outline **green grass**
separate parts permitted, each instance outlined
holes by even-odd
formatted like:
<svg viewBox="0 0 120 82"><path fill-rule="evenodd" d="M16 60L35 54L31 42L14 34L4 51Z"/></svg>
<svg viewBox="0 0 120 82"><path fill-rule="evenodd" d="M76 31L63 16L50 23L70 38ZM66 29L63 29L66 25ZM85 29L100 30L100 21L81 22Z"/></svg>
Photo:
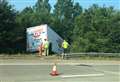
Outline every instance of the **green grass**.
<svg viewBox="0 0 120 82"><path fill-rule="evenodd" d="M66 58L69 60L115 60L119 61L120 59L120 57L118 56L87 56L89 55L85 56L81 55L83 56L78 55L80 56L71 56ZM37 53L29 54L23 54L20 53L16 54L0 54L0 59L39 59L40 58ZM52 55L51 55L47 57L43 56L45 59L62 59L61 56L55 55L56 54Z"/></svg>
<svg viewBox="0 0 120 82"><path fill-rule="evenodd" d="M87 56L83 57L79 57L79 59L86 60L118 60L119 62L120 58L118 57L103 57L99 56L99 57L90 56Z"/></svg>

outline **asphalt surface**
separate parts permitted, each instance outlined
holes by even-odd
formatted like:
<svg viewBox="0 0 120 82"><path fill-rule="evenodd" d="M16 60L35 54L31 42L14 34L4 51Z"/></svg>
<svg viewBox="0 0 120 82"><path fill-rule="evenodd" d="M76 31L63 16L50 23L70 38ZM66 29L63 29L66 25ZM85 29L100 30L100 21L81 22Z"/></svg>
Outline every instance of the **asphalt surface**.
<svg viewBox="0 0 120 82"><path fill-rule="evenodd" d="M62 61L57 62L57 70L60 75L56 76L51 76L50 74L52 70L53 66L53 61L43 61L29 60L30 61L26 60L19 61L17 60L4 60L6 61L1 60L0 67L0 82L120 82L120 64L118 63L106 61L89 61L89 59L86 63L86 61L74 61L70 60Z"/></svg>

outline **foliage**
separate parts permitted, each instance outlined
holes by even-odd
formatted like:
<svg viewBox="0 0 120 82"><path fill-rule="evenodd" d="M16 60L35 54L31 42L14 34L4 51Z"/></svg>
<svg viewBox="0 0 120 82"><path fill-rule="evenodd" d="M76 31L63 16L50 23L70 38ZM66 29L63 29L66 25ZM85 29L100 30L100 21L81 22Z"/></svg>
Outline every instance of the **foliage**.
<svg viewBox="0 0 120 82"><path fill-rule="evenodd" d="M12 6L8 4L9 3L5 0L0 0L0 52L3 52L9 50L9 51L13 48L14 44L13 46L14 40L13 38L15 37L15 33L13 32L15 32L15 28L16 24L15 21L16 17L16 13L14 9L12 9Z"/></svg>
<svg viewBox="0 0 120 82"><path fill-rule="evenodd" d="M74 25L74 20L76 16L81 15L79 14L83 11L82 10L81 6L77 3L74 5L72 0L57 0L57 2L55 6L54 12L53 12L55 20L56 21L52 21L55 22L55 26L54 24L55 28L56 26L57 32L58 33L65 39L70 41L71 43L72 41L72 37L69 36L72 36L73 32L72 34L72 31L74 27L73 23Z"/></svg>
<svg viewBox="0 0 120 82"><path fill-rule="evenodd" d="M120 52L120 11L116 10L112 7L99 7L98 5L94 4L90 7L87 9L82 10L84 9L78 4L80 3L73 3L73 0L57 0L57 2L54 6L54 10L52 10L48 0L38 0L34 6L32 7L27 7L20 12L16 12L12 7L6 0L0 0L0 48L0 52L4 53L2 52L9 51L7 52L14 51L18 52L21 51L25 51L26 45L26 28L39 25L42 24L47 24L59 34L59 35L70 43L72 52Z"/></svg>
<svg viewBox="0 0 120 82"><path fill-rule="evenodd" d="M119 35L120 33L117 31L120 31L120 21L118 20L120 17L119 15L118 17L118 13L119 13L120 16L120 14L119 12L117 12L111 7L107 8L103 7L98 7L98 5L94 5L89 8L89 9L82 13L82 15L78 16L76 19L74 31L74 36L73 49L75 49L78 52L120 52L118 51L120 48ZM74 47L76 44L79 45L74 48ZM117 20L116 18L117 15ZM114 19L115 17L115 21Z"/></svg>

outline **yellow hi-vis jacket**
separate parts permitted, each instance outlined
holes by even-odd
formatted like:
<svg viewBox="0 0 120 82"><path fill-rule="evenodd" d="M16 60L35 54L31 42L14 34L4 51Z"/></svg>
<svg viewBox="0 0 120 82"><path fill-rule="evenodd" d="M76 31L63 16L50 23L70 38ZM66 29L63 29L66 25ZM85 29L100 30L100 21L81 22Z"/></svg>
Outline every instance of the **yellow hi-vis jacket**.
<svg viewBox="0 0 120 82"><path fill-rule="evenodd" d="M48 49L49 45L49 42L47 41L45 41L44 46L45 49Z"/></svg>
<svg viewBox="0 0 120 82"><path fill-rule="evenodd" d="M65 39L62 44L62 46L64 49L68 48L68 44L69 45L67 41L66 43Z"/></svg>

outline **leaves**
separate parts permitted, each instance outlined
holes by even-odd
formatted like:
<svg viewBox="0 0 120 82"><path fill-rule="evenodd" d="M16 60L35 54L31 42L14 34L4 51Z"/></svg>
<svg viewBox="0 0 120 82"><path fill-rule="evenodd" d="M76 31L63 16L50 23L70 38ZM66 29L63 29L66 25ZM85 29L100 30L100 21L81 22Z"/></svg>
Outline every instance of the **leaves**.
<svg viewBox="0 0 120 82"><path fill-rule="evenodd" d="M0 44L0 52L5 52L6 50L11 51L25 51L26 45L26 28L39 25L42 24L47 24L55 31L64 39L68 41L70 43L72 52L120 52L120 11L116 10L112 7L99 7L98 5L94 4L90 7L87 9L83 9L80 5L79 3L73 3L73 0L57 0L56 4L54 5L54 9L51 9L51 5L49 4L49 0L37 0L36 4L32 7L27 7L20 12L16 12L12 7L6 0L0 0Z"/></svg>
<svg viewBox="0 0 120 82"><path fill-rule="evenodd" d="M120 17L120 13L115 11L112 7L107 8L105 7L99 7L98 5L94 5L92 6L80 15L77 18L76 16L75 23L75 27L73 31L74 35L73 37L75 37L73 43L77 43L75 44L73 44L73 46L77 44L77 46L79 42L80 43L82 37L82 41L83 40L87 39L89 41L84 41L85 44L83 48L83 43L81 43L80 47L75 48L78 52L119 52L118 49L120 49L119 45L120 43L120 37L119 39L120 33L120 27L119 22L120 20L118 20ZM117 15L117 19L116 17ZM77 49L78 48L80 49ZM81 50L82 48L82 51Z"/></svg>

